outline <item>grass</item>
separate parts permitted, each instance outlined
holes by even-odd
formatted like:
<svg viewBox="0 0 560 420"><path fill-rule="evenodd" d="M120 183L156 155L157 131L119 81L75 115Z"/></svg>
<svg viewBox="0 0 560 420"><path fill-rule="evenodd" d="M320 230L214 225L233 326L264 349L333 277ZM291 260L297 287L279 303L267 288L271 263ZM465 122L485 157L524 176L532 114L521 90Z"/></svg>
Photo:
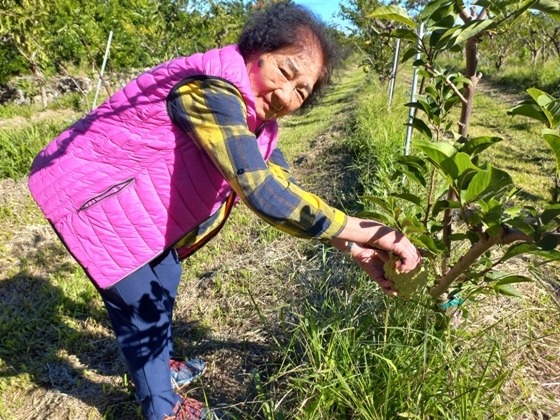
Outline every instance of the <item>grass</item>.
<svg viewBox="0 0 560 420"><path fill-rule="evenodd" d="M511 174L515 184L523 189L521 197L524 203L543 206L551 197L549 191L554 185L555 159L548 146L540 136L544 125L525 117L513 117L507 116L507 110L511 108L524 99L524 95L504 92L499 87L487 81L480 85L475 98L474 108L470 132L472 136L488 135L500 137L504 140L485 152L486 159L497 167L505 169Z"/></svg>
<svg viewBox="0 0 560 420"><path fill-rule="evenodd" d="M38 153L45 145L45 139L51 139L55 137L68 126L68 122L64 121L62 122L45 121L33 124L22 129L18 128L5 129L0 131L0 179L4 179L8 178L16 180L20 179L28 174L33 160Z"/></svg>
<svg viewBox="0 0 560 420"><path fill-rule="evenodd" d="M539 61L533 69L525 63L509 63L502 69L498 72L491 68L482 68L482 71L489 76L490 80L495 84L512 93L523 95L528 88L537 87L556 97L560 96L560 58L555 58L544 63Z"/></svg>
<svg viewBox="0 0 560 420"><path fill-rule="evenodd" d="M560 354L556 299L539 284L524 285L525 300L491 296L465 306L464 322L455 329L435 329L437 317L428 298L405 302L385 297L347 258L322 245L287 237L257 220L245 206L238 207L221 234L184 264L184 277L176 303L174 326L177 351L188 357L204 357L210 364L203 381L185 391L191 396L208 400L212 406L224 405L234 418L245 419L486 419L516 419L551 418L560 414L560 391L557 378ZM0 282L0 419L43 418L135 419L138 413L125 373L124 366L97 293L60 244L28 196L24 179L0 182L1 277ZM404 146L406 109L400 105L408 100L407 86L400 83L391 110L387 109L386 89L372 82L366 83L362 72L353 70L342 77L340 86L326 97L323 105L304 116L291 117L282 122L280 143L302 184L337 205L355 211L360 209L358 194L364 193L387 194L387 174ZM507 145L520 153L531 144L533 126L505 127L503 113L497 109L503 97L488 91L476 106L483 111L471 129L509 134ZM519 177L534 197L545 198L547 190L524 178L520 170ZM538 176L543 170L534 159L527 159L525 172ZM507 164L509 149L488 157ZM539 148L534 157L546 155ZM513 268L522 273L524 264ZM529 124L514 119L512 124Z"/></svg>

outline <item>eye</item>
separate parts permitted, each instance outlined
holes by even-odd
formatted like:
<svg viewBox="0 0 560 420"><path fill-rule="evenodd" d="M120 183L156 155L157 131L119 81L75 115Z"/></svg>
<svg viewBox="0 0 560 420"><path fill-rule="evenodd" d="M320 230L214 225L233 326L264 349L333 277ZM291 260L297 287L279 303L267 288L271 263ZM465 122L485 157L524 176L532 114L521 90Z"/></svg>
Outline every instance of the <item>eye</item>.
<svg viewBox="0 0 560 420"><path fill-rule="evenodd" d="M287 79L289 79L289 75L287 71L283 68L280 67L279 69L282 75Z"/></svg>

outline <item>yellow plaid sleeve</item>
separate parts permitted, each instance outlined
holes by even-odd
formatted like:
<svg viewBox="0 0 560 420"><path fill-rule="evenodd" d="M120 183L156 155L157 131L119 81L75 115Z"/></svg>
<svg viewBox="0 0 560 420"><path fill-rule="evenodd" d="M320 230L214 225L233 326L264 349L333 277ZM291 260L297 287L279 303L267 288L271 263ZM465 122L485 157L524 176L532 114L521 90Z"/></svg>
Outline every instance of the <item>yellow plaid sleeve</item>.
<svg viewBox="0 0 560 420"><path fill-rule="evenodd" d="M346 224L347 216L342 212L328 205L318 197L302 189L294 182L288 167L279 150L275 151L267 163L263 159L254 134L247 128L245 103L238 89L227 81L217 78L202 76L186 80L173 89L168 99L168 109L172 120L192 138L199 147L203 149L241 199L260 217L275 227L294 236L324 240L336 237Z"/></svg>

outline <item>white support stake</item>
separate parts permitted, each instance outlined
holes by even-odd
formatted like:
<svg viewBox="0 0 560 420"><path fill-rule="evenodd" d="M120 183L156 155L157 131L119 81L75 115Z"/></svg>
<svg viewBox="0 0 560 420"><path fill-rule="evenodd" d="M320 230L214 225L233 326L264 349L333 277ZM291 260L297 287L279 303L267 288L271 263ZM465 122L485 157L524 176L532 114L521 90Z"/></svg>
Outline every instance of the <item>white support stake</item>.
<svg viewBox="0 0 560 420"><path fill-rule="evenodd" d="M414 113L414 108L410 107L409 112L408 123L406 135L406 139L404 153L406 157L409 153L410 149L410 145L412 134L413 129L412 124ZM410 98L410 102L415 102L415 97L418 78L418 70L416 67L414 70L413 77L411 94ZM416 55L416 60L421 59L420 50L420 40L422 39L424 30L424 23L422 22L419 28L419 32L418 34L419 38L418 45L418 51Z"/></svg>
<svg viewBox="0 0 560 420"><path fill-rule="evenodd" d="M96 105L100 88L101 87L102 79L104 72L104 71L108 57L110 47L113 34L113 31L110 31L110 32L106 48L104 57L100 74L96 91L92 108L92 110L96 108Z"/></svg>
<svg viewBox="0 0 560 420"><path fill-rule="evenodd" d="M389 93L388 108L390 108L392 104L392 100L395 86L397 70L399 53L400 51L400 45L401 39L397 37L396 43L396 47L395 51L392 71L390 83Z"/></svg>

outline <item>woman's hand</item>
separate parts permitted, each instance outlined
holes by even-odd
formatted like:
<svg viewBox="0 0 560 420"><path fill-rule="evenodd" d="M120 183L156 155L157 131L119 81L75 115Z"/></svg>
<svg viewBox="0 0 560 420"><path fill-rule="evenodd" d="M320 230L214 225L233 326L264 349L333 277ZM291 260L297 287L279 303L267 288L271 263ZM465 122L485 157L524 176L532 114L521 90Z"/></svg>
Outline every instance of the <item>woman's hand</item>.
<svg viewBox="0 0 560 420"><path fill-rule="evenodd" d="M408 272L414 269L421 261L421 255L418 249L400 232L390 228L381 223L375 221L356 218L357 217L348 216L347 224L338 237L331 240L331 244L339 249L345 249L346 241L351 241L361 245L364 249L371 248L380 251L384 251L398 255L399 259L396 264L396 269L401 272Z"/></svg>
<svg viewBox="0 0 560 420"><path fill-rule="evenodd" d="M350 249L350 253L352 257L357 263L372 279L378 283L384 293L390 296L396 296L397 292L392 289L393 283L385 279L383 266L385 261L389 259L388 253L370 248L364 247L363 244L353 243Z"/></svg>
<svg viewBox="0 0 560 420"><path fill-rule="evenodd" d="M371 247L393 253L399 256L400 258L395 265L396 270L406 273L414 269L421 261L421 255L419 251L408 239L405 235L400 232L378 223L374 228L376 231L367 243Z"/></svg>

